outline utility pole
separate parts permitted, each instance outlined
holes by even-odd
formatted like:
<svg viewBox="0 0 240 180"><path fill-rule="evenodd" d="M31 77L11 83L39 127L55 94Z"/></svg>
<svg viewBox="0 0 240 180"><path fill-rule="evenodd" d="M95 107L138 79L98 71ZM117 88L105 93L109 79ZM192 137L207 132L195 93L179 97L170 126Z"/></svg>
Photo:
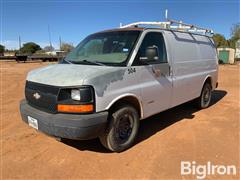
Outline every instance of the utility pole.
<svg viewBox="0 0 240 180"><path fill-rule="evenodd" d="M19 52L21 48L21 38L19 34Z"/></svg>
<svg viewBox="0 0 240 180"><path fill-rule="evenodd" d="M61 37L60 35L59 38L59 48L61 52L62 43L61 38Z"/></svg>
<svg viewBox="0 0 240 180"><path fill-rule="evenodd" d="M48 30L49 40L49 44L52 52L52 44L51 40L50 27L48 23Z"/></svg>

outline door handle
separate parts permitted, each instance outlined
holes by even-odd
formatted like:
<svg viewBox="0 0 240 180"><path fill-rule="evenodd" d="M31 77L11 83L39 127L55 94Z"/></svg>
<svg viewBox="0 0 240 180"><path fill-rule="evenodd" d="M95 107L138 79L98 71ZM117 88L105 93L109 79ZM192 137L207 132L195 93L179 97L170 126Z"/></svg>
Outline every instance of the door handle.
<svg viewBox="0 0 240 180"><path fill-rule="evenodd" d="M173 71L170 65L169 67L169 76L173 76Z"/></svg>

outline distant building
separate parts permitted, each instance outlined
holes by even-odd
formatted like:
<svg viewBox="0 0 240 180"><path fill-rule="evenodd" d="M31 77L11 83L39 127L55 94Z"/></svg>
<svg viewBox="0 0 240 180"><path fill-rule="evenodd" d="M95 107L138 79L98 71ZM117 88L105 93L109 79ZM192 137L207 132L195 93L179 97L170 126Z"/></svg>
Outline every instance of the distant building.
<svg viewBox="0 0 240 180"><path fill-rule="evenodd" d="M55 50L53 51L49 51L45 52L45 54L55 56L61 56L66 54L66 52L64 51L59 50Z"/></svg>
<svg viewBox="0 0 240 180"><path fill-rule="evenodd" d="M228 64L234 64L235 62L235 55L234 57L235 53L235 49L229 48L217 48L219 60L221 60L223 63Z"/></svg>
<svg viewBox="0 0 240 180"><path fill-rule="evenodd" d="M3 56L15 56L16 55L16 51L5 51L3 54Z"/></svg>
<svg viewBox="0 0 240 180"><path fill-rule="evenodd" d="M236 43L236 49L235 54L235 58L240 60L240 38Z"/></svg>

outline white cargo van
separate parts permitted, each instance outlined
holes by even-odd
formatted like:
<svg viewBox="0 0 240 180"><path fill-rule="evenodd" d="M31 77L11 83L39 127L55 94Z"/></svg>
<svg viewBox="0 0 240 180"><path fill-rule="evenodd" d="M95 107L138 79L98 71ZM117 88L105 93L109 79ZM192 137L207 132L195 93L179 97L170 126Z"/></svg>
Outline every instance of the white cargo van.
<svg viewBox="0 0 240 180"><path fill-rule="evenodd" d="M191 32L197 28L193 26L183 29L174 29L166 23L163 28L150 28L136 27L136 25L152 23L139 22L119 28L100 32L90 35L85 39L59 63L31 71L27 77L25 91L25 99L20 104L22 119L32 127L49 135L60 138L77 139L89 139L99 137L102 144L107 148L113 151L120 152L132 146L138 133L139 121L155 114L191 100L195 100L199 108L206 108L210 105L212 91L217 87L218 69L218 60L216 50L212 40L209 36ZM156 22L151 25L163 25Z"/></svg>

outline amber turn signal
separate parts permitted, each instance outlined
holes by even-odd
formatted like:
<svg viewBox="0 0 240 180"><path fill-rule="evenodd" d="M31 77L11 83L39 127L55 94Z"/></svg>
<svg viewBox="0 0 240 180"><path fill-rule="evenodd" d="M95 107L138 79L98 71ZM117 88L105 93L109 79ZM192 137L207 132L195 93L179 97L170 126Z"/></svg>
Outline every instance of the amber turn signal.
<svg viewBox="0 0 240 180"><path fill-rule="evenodd" d="M83 113L92 112L94 108L92 104L80 105L69 105L59 104L57 107L58 111L61 112L79 113Z"/></svg>

